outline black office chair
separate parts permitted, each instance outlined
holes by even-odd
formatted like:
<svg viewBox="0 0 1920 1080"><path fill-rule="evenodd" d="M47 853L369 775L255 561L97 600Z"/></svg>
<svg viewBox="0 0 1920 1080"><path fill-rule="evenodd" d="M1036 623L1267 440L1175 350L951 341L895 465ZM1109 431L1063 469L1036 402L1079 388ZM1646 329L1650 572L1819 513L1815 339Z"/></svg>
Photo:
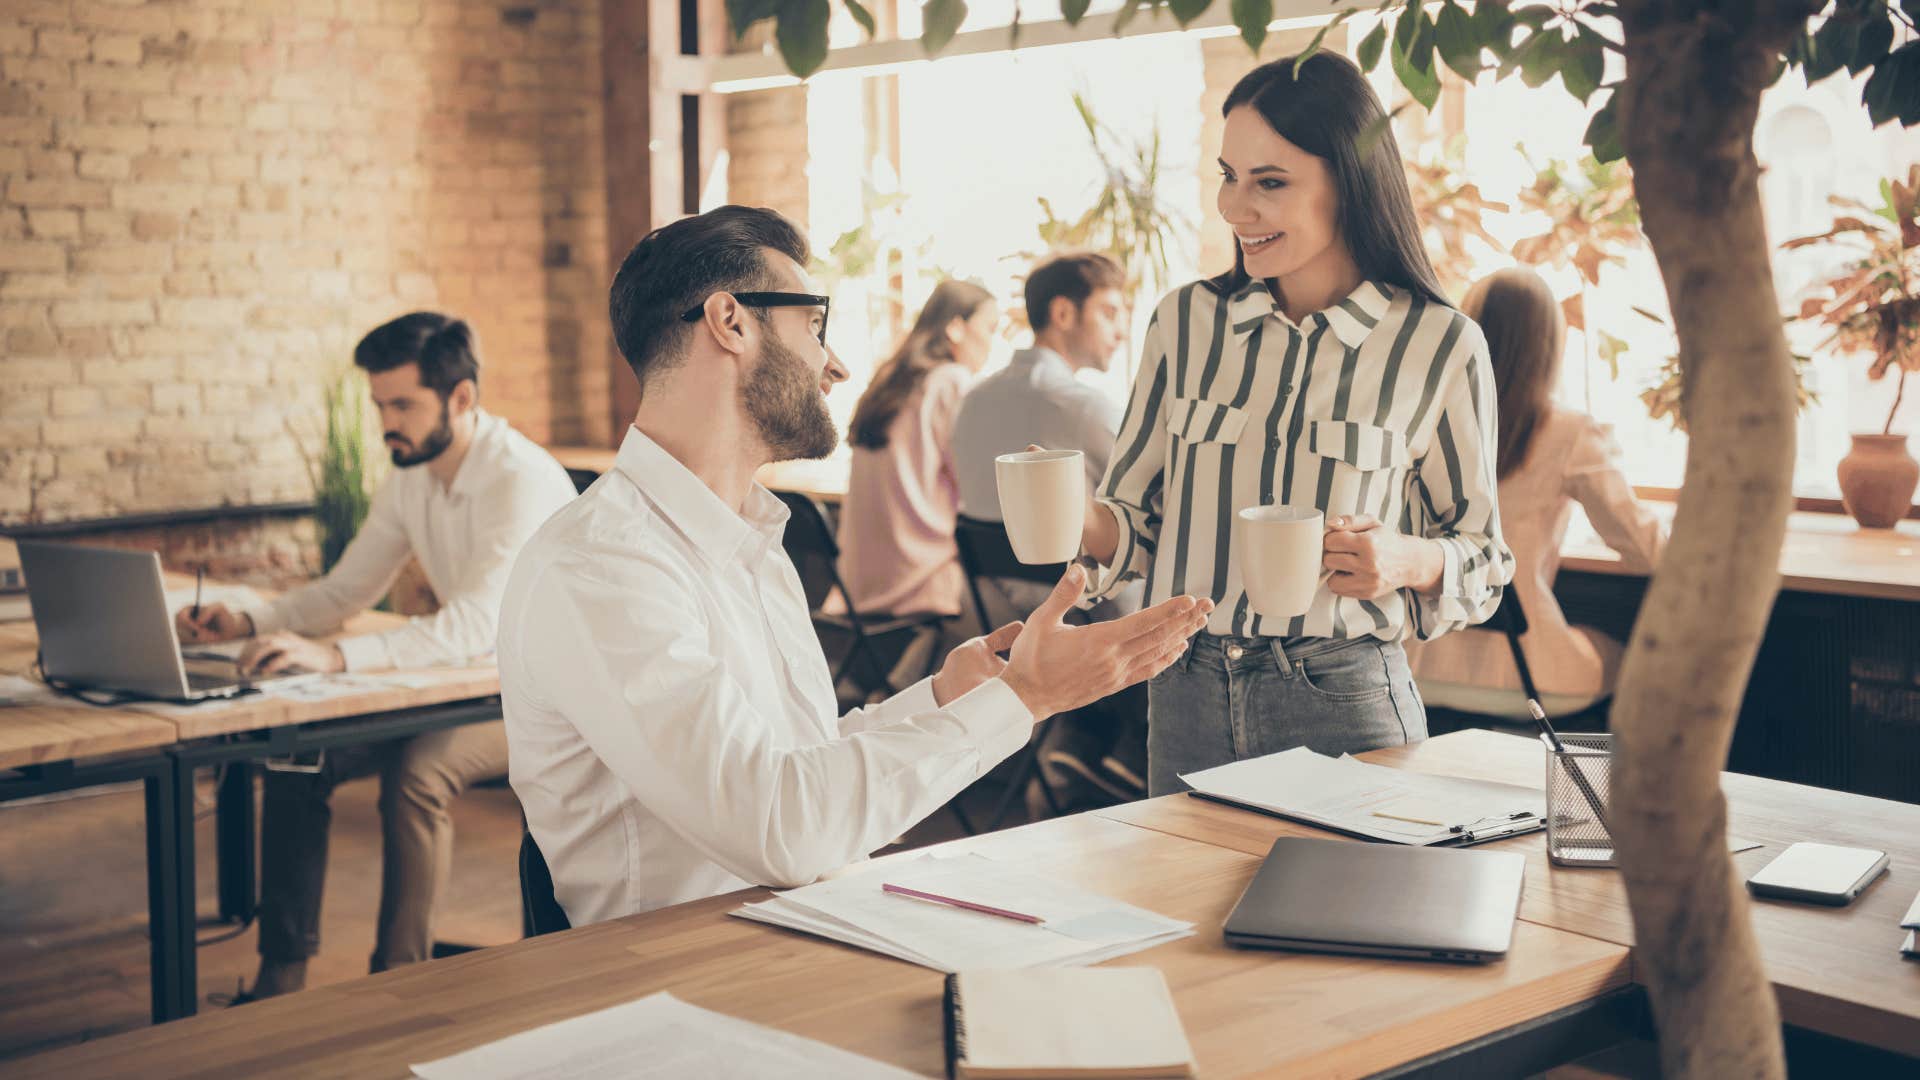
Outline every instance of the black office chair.
<svg viewBox="0 0 1920 1080"><path fill-rule="evenodd" d="M894 684L889 673L906 649L923 634L938 637L948 616L935 613L900 615L860 614L839 574L837 564L840 550L825 508L809 495L784 490L776 493L791 513L782 542L800 577L816 632L828 657L839 657L832 679L837 692L842 681L853 671L863 699L877 691L892 695L904 688ZM822 611L823 605L837 592L845 607L845 615ZM940 659L938 648L931 650L926 675L936 670Z"/></svg>
<svg viewBox="0 0 1920 1080"><path fill-rule="evenodd" d="M531 937L570 929L570 922L564 910L557 902L549 868L530 831L524 831L519 854L519 873L522 901L524 936Z"/></svg>
<svg viewBox="0 0 1920 1080"><path fill-rule="evenodd" d="M956 522L955 538L960 560L981 626L990 631L994 626L979 584L982 577L1028 581L1049 585L1056 584L1065 571L1066 563L1041 565L1023 563L1015 555L1003 524L959 515ZM1063 813L1063 802L1040 765L1040 751L1057 717L1050 717L1038 724L1027 745L1016 756L1009 785L986 828L989 832L997 827L1030 781L1037 781L1049 808L1056 815ZM975 831L956 801L955 813L970 833Z"/></svg>
<svg viewBox="0 0 1920 1080"><path fill-rule="evenodd" d="M577 493L583 493L601 476L600 472L589 469L567 468L568 477L574 485Z"/></svg>

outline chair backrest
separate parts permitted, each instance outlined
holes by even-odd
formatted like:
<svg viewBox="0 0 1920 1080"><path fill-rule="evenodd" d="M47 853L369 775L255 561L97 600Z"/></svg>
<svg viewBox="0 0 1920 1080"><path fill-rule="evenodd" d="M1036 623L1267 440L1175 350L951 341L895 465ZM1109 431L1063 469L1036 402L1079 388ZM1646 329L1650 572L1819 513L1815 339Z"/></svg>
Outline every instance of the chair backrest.
<svg viewBox="0 0 1920 1080"><path fill-rule="evenodd" d="M550 871L542 853L530 832L524 830L519 856L519 870L523 907L523 926L526 936L530 937L570 929L570 922L564 910L556 900Z"/></svg>
<svg viewBox="0 0 1920 1080"><path fill-rule="evenodd" d="M1516 587L1510 583L1504 589L1500 604L1482 626L1486 629L1501 633L1506 637L1519 679L1528 698L1538 701L1540 696L1522 646L1521 638L1528 630L1528 623Z"/></svg>
<svg viewBox="0 0 1920 1080"><path fill-rule="evenodd" d="M960 515L956 519L955 540L959 558L981 626L989 629L994 625L979 586L980 579L989 578L1033 581L1048 584L1056 583L1064 572L1066 564L1034 565L1023 563L1015 555L1003 524Z"/></svg>
<svg viewBox="0 0 1920 1080"><path fill-rule="evenodd" d="M970 576L1032 581L1051 585L1057 583L1065 571L1066 563L1034 565L1021 562L1015 555L1003 524L960 515L956 521L955 539L963 569Z"/></svg>
<svg viewBox="0 0 1920 1080"><path fill-rule="evenodd" d="M837 567L839 547L824 507L808 494L790 491L778 491L774 494L785 504L790 514L783 538L783 546L798 572L810 611L816 611L837 588L851 608L851 602L839 578Z"/></svg>

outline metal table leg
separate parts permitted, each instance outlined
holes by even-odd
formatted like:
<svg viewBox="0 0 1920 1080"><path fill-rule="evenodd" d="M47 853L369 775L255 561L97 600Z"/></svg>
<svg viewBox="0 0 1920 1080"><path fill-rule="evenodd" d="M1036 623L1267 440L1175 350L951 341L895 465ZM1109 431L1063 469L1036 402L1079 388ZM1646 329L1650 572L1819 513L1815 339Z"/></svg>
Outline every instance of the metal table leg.
<svg viewBox="0 0 1920 1080"><path fill-rule="evenodd" d="M256 819L253 792L254 764L243 760L228 763L217 791L216 821L219 911L222 922L242 923L254 917L256 906Z"/></svg>

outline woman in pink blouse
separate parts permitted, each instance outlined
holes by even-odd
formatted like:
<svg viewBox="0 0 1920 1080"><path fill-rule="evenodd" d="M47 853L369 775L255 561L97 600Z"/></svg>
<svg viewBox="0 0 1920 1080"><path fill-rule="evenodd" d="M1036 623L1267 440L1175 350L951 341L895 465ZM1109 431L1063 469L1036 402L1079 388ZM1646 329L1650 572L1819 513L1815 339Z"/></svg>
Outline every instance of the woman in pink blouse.
<svg viewBox="0 0 1920 1080"><path fill-rule="evenodd" d="M1551 399L1566 335L1561 311L1547 284L1530 269L1503 269L1473 285L1461 307L1482 329L1488 342L1498 395L1498 499L1502 531L1518 563L1514 582L1530 628L1521 641L1539 690L1558 699L1547 707L1576 708L1610 694L1622 650L1621 643L1593 628L1569 626L1552 590L1573 502L1579 501L1600 537L1634 569L1651 569L1666 542L1664 526L1650 509L1638 503L1618 463L1619 451L1607 427L1586 414L1556 406ZM1408 649L1416 677L1430 704L1485 711L1470 704L1473 689L1518 690L1520 683L1503 636L1485 629L1468 629Z"/></svg>
<svg viewBox="0 0 1920 1080"><path fill-rule="evenodd" d="M961 614L964 583L954 539L959 494L951 453L951 427L966 389L986 360L1000 311L988 291L972 283L951 280L938 284L896 352L880 366L856 405L848 437L853 449L850 479L839 522L840 574L861 614Z"/></svg>

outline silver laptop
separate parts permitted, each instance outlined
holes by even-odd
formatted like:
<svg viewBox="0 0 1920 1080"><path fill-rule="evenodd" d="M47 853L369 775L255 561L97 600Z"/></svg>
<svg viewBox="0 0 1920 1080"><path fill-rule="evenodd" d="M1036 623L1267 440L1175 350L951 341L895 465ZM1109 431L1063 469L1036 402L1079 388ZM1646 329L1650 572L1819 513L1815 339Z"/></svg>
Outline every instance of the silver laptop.
<svg viewBox="0 0 1920 1080"><path fill-rule="evenodd" d="M42 670L50 680L83 689L100 689L165 700L187 701L234 696L267 681L243 679L232 659L210 657L189 662L183 657L165 595L159 554L73 544L24 541L17 543L40 645Z"/></svg>
<svg viewBox="0 0 1920 1080"><path fill-rule="evenodd" d="M1226 942L1233 945L1406 958L1480 962L1501 958L1508 950L1518 910L1525 867L1524 857L1515 853L1434 848L1284 836L1278 839L1224 925Z"/></svg>

